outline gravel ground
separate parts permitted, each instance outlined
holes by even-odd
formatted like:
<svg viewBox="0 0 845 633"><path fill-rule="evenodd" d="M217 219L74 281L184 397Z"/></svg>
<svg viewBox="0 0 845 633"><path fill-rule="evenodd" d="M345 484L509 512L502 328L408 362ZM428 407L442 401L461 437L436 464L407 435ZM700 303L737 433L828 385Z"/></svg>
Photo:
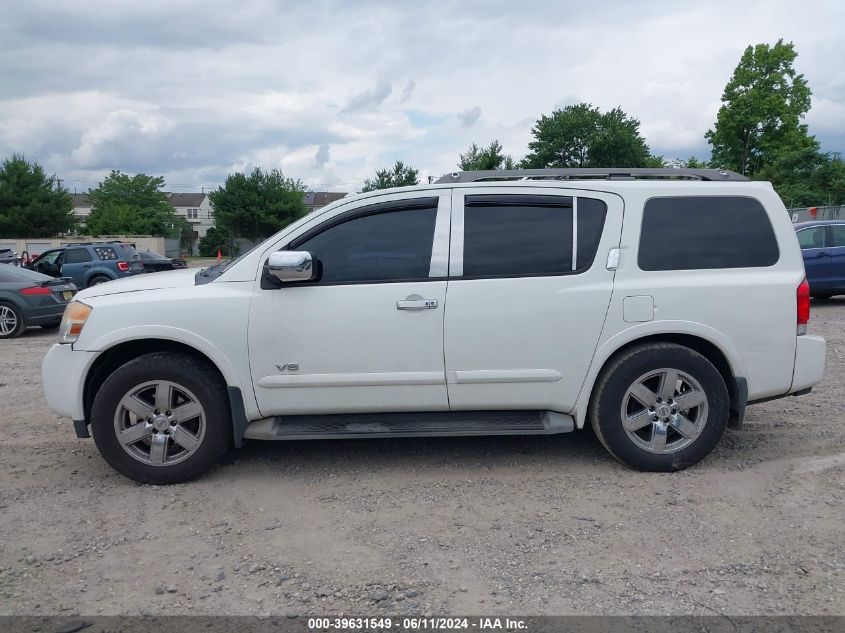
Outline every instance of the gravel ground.
<svg viewBox="0 0 845 633"><path fill-rule="evenodd" d="M641 474L625 468L606 455L589 429L564 436L250 443L202 479L186 485L159 487L138 485L113 472L99 456L92 441L75 439L70 421L55 419L41 392L40 361L56 335L35 329L0 346L0 426L3 436L0 494L0 614L412 614L845 614L845 357L845 297L814 303L812 330L828 338L827 377L810 395L751 406L743 430L728 433L712 455L696 467L677 474Z"/></svg>

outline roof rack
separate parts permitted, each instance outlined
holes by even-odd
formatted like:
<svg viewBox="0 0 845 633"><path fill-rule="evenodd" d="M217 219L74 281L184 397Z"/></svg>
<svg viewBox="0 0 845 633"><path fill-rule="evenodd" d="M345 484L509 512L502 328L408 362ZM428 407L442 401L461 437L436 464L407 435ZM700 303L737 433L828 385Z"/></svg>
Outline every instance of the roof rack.
<svg viewBox="0 0 845 633"><path fill-rule="evenodd" d="M472 171L459 171L444 175L434 183L439 184L510 180L630 180L645 179L668 180L729 181L748 181L746 177L733 171L713 169L673 168L554 168L552 169L527 169Z"/></svg>

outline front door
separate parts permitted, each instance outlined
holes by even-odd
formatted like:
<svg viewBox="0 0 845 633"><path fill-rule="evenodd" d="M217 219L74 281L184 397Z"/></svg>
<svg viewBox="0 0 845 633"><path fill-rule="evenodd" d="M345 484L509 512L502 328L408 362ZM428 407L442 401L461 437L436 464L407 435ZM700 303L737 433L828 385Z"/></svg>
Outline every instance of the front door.
<svg viewBox="0 0 845 633"><path fill-rule="evenodd" d="M476 195L469 189L455 189L453 194L452 233L449 288L444 332L448 393L452 410L543 409L567 412L572 409L601 333L613 287L614 271L607 268L608 250L619 246L623 212L622 199L612 194L552 188L493 188Z"/></svg>
<svg viewBox="0 0 845 633"><path fill-rule="evenodd" d="M87 248L81 247L70 247L65 250L64 258L61 269L62 276L71 277L78 288L86 288L89 274L93 265L93 257Z"/></svg>
<svg viewBox="0 0 845 633"><path fill-rule="evenodd" d="M262 415L380 411L435 411L448 409L443 351L443 315L447 283L450 195L446 190L379 197L362 201L301 235L285 246L289 250L309 251L322 272L318 281L288 284L275 288L265 280L251 306L249 335L250 363L257 402Z"/></svg>

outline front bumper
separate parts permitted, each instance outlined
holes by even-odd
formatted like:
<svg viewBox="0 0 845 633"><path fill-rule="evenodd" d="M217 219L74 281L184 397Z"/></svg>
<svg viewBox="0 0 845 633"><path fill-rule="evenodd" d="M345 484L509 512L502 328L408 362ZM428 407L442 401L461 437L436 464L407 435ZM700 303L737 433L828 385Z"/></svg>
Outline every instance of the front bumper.
<svg viewBox="0 0 845 633"><path fill-rule="evenodd" d="M54 344L45 357L42 363L42 379L44 392L50 409L59 416L78 421L85 420L83 394L86 374L99 353L75 350L68 344Z"/></svg>
<svg viewBox="0 0 845 633"><path fill-rule="evenodd" d="M820 382L824 374L826 347L825 339L819 336L811 335L797 336L795 360L792 384L790 389L791 393L807 389Z"/></svg>

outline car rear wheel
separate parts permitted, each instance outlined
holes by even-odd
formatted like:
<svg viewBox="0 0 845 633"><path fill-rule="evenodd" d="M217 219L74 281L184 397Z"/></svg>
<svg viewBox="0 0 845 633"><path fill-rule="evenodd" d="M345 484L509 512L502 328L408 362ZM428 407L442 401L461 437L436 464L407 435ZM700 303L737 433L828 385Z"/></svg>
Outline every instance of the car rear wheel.
<svg viewBox="0 0 845 633"><path fill-rule="evenodd" d="M90 278L88 282L87 287L91 287L103 283L110 281L110 277L103 275L95 275Z"/></svg>
<svg viewBox="0 0 845 633"><path fill-rule="evenodd" d="M225 386L218 373L206 363L187 355L169 352L158 352L139 357L123 365L107 378L97 393L92 407L91 426L96 445L107 462L122 474L136 481L152 484L171 484L187 481L205 472L226 452L231 439L231 426Z"/></svg>
<svg viewBox="0 0 845 633"><path fill-rule="evenodd" d="M20 310L14 304L5 302L0 302L0 339L9 338L13 338L20 335L26 329L26 325L24 317Z"/></svg>
<svg viewBox="0 0 845 633"><path fill-rule="evenodd" d="M727 425L729 414L729 395L723 377L709 360L694 350L676 344L660 343L637 346L621 354L610 363L599 379L591 401L590 418L597 437L614 457L638 470L651 471L671 471L683 469L700 461L716 446Z"/></svg>

